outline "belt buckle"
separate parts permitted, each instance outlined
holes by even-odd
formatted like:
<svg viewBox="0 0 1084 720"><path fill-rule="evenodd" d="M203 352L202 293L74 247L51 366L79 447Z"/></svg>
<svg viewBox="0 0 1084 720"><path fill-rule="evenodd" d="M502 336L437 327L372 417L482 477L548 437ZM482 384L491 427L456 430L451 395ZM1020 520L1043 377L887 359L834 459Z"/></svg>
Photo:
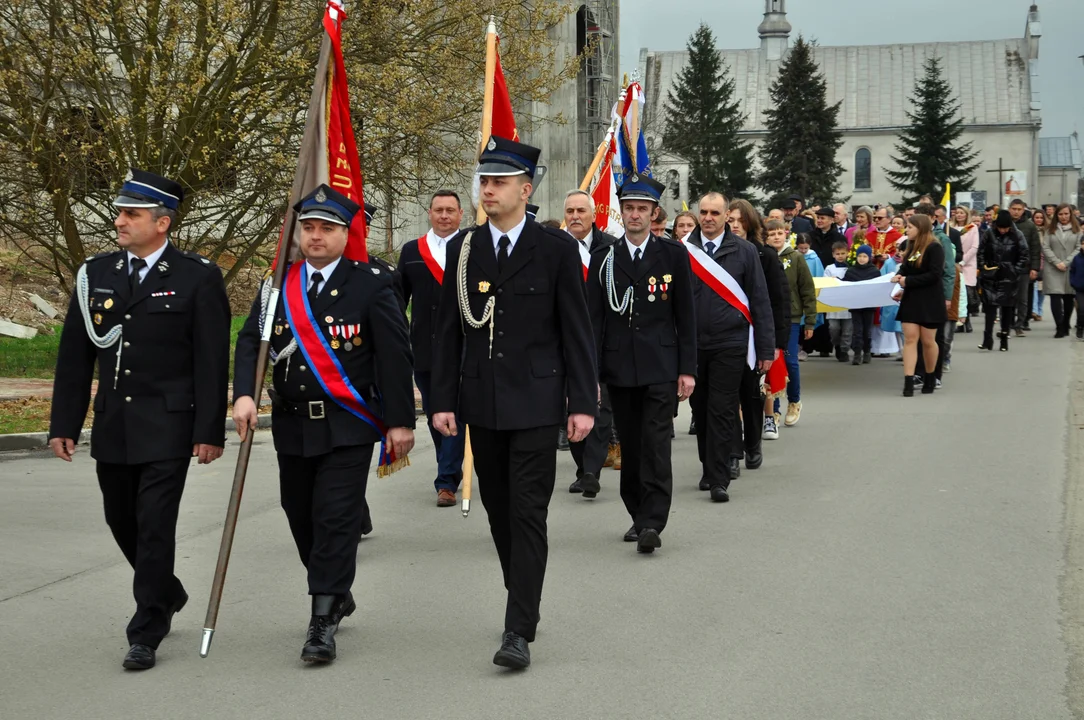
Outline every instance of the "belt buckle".
<svg viewBox="0 0 1084 720"><path fill-rule="evenodd" d="M308 411L310 419L322 419L326 418L325 411L324 401L308 401Z"/></svg>

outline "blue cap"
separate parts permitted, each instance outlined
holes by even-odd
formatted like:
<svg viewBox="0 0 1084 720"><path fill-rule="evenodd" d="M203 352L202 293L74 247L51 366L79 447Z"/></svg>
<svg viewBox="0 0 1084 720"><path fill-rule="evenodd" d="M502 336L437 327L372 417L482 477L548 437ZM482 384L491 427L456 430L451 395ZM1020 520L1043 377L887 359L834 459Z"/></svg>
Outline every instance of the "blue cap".
<svg viewBox="0 0 1084 720"><path fill-rule="evenodd" d="M871 245L866 244L861 244L856 250L856 255L861 254L865 254L871 258L873 257L873 253Z"/></svg>
<svg viewBox="0 0 1084 720"><path fill-rule="evenodd" d="M184 197L183 189L179 183L150 172L131 168L125 178L124 183L113 203L117 207L144 208L165 207L172 210L177 210Z"/></svg>
<svg viewBox="0 0 1084 720"><path fill-rule="evenodd" d="M298 220L318 219L349 227L360 207L357 203L325 184L321 184L296 204L293 209L298 213Z"/></svg>
<svg viewBox="0 0 1084 720"><path fill-rule="evenodd" d="M373 218L378 209L375 205L365 202L364 206L364 210L366 222L367 225L371 224Z"/></svg>
<svg viewBox="0 0 1084 720"><path fill-rule="evenodd" d="M477 173L481 175L496 176L511 176L525 174L533 180L540 155L539 149L511 140L497 136L491 136L484 151L480 155Z"/></svg>
<svg viewBox="0 0 1084 720"><path fill-rule="evenodd" d="M633 175L618 191L619 201L630 200L644 200L660 204L662 194L665 189L664 185L647 176Z"/></svg>
<svg viewBox="0 0 1084 720"><path fill-rule="evenodd" d="M526 215L533 220L536 219L537 214L540 208L539 206L532 204L527 204L526 209Z"/></svg>

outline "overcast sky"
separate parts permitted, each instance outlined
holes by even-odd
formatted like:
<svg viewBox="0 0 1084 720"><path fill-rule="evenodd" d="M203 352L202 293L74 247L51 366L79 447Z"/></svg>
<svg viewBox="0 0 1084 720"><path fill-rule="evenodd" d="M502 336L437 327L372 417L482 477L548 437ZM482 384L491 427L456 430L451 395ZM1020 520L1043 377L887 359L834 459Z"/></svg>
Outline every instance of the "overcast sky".
<svg viewBox="0 0 1084 720"><path fill-rule="evenodd" d="M840 45L1000 39L1023 36L1030 3L1026 0L907 0L894 2L862 0L788 0L786 7L794 38L799 32L826 45ZM640 49L681 50L702 19L713 29L721 50L759 47L757 28L762 20L765 3L761 0L620 0L620 47L622 72L630 72L637 67ZM1084 54L1084 0L1043 0L1039 2L1043 35L1040 47L1040 90L1042 103L1043 137L1067 135L1075 130L1084 131L1084 62L1078 58Z"/></svg>

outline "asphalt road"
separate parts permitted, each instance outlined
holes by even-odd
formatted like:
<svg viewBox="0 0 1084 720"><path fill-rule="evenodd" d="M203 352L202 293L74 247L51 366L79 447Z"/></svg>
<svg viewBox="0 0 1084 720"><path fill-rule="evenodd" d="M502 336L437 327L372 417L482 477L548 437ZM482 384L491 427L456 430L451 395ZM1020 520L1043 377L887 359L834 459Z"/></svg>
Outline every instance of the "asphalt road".
<svg viewBox="0 0 1084 720"><path fill-rule="evenodd" d="M605 471L602 494L593 503L565 493L574 464L563 452L550 517L551 553L533 667L511 675L490 664L502 630L504 593L481 504L464 520L457 509L436 509L431 484L435 466L428 443L413 453L412 468L369 484L376 533L361 544L356 594L359 610L338 633L339 661L328 667L305 667L298 659L309 613L304 576L278 503L276 469L269 433L258 436L214 646L207 660L197 653L237 448L209 467L193 466L181 510L177 570L193 599L160 649L158 668L141 674L122 671L132 575L105 527L92 462L84 447L71 466L38 453L0 458L0 718L295 718L710 718L1059 720L1080 709L1084 505L1066 472L1080 482L1080 421L1068 406L1084 407L1084 342L1051 339L1046 321L1008 353L979 354L976 335L960 336L945 390L934 396L899 397L901 365L885 360L857 368L822 359L803 363L805 408L801 423L767 446L764 467L735 481L730 505L714 505L696 488L698 465L684 407L675 446L676 493L663 549L645 558L620 539L629 522L616 491L617 473Z"/></svg>

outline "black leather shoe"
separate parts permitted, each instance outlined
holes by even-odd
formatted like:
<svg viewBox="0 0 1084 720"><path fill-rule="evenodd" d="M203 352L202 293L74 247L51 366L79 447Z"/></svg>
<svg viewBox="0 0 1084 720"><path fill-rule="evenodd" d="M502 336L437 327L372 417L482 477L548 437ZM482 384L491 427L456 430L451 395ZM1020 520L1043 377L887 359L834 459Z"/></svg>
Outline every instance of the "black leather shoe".
<svg viewBox="0 0 1084 720"><path fill-rule="evenodd" d="M571 483L568 489L569 493L574 494L579 494L584 492L583 480L582 477L578 477L573 483Z"/></svg>
<svg viewBox="0 0 1084 720"><path fill-rule="evenodd" d="M711 498L713 502L724 503L729 501L729 495L727 489L720 485L714 485L710 490Z"/></svg>
<svg viewBox="0 0 1084 720"><path fill-rule="evenodd" d="M745 455L745 465L748 470L757 470L763 463L763 455L759 448L752 450L746 450Z"/></svg>
<svg viewBox="0 0 1084 720"><path fill-rule="evenodd" d="M137 643L132 644L124 659L122 664L125 669L136 670L143 670L153 668L156 663L155 649L149 646Z"/></svg>
<svg viewBox="0 0 1084 720"><path fill-rule="evenodd" d="M592 473L585 473L580 480L582 487L583 497L589 499L595 498L600 491L601 488L598 480Z"/></svg>
<svg viewBox="0 0 1084 720"><path fill-rule="evenodd" d="M661 539L657 531L650 528L646 528L640 534L637 540L637 552L644 554L651 554L656 549L661 547Z"/></svg>
<svg viewBox="0 0 1084 720"><path fill-rule="evenodd" d="M699 491L709 491L711 487L710 483L707 479L702 477L699 483Z"/></svg>
<svg viewBox="0 0 1084 720"><path fill-rule="evenodd" d="M356 611L356 604L351 592L348 592L345 596L341 597L336 604L334 611L334 621L337 626L344 618L351 616Z"/></svg>
<svg viewBox="0 0 1084 720"><path fill-rule="evenodd" d="M336 657L336 648L334 638L337 627L335 610L339 600L333 595L313 595L312 600L312 616L310 620L307 637L301 655L301 659L306 662L320 662L325 663L333 661Z"/></svg>
<svg viewBox="0 0 1084 720"><path fill-rule="evenodd" d="M623 542L637 542L639 538L639 533L635 526L632 526L625 534L623 537Z"/></svg>
<svg viewBox="0 0 1084 720"><path fill-rule="evenodd" d="M519 670L527 668L531 663L529 648L526 639L514 632L509 631L504 633L501 646L493 658L493 664L506 668Z"/></svg>
<svg viewBox="0 0 1084 720"><path fill-rule="evenodd" d="M729 462L729 479L732 481L740 477L741 469L740 464L742 459L732 457Z"/></svg>
<svg viewBox="0 0 1084 720"><path fill-rule="evenodd" d="M166 623L166 631L165 635L169 634L171 630L171 625L173 616L181 611L187 603L189 599L188 595L182 588L181 595L174 603L167 614Z"/></svg>

